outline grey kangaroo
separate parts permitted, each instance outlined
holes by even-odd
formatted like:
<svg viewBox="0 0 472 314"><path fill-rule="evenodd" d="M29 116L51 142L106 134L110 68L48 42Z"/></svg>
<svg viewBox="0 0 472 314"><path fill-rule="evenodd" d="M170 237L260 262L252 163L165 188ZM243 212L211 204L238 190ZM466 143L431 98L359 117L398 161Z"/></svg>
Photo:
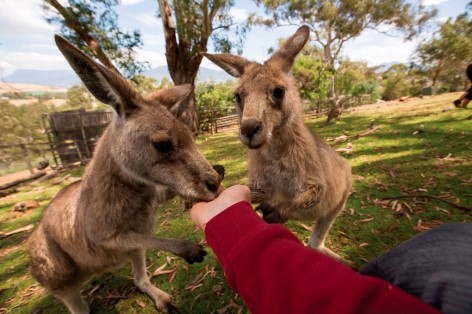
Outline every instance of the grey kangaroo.
<svg viewBox="0 0 472 314"><path fill-rule="evenodd" d="M189 201L209 201L215 198L220 181L218 174L200 153L195 145L190 131L166 109L183 100L191 91L189 84L162 90L142 98L124 78L95 62L62 37L56 35L55 39L58 47L90 92L100 101L113 107L116 114L97 144L93 158L87 166L82 180L66 187L58 193L44 212L40 223L28 241L32 275L49 291L65 303L71 313L89 313L89 309L80 294L82 284L93 275L132 261L135 285L153 299L158 310L170 313L179 313L169 295L153 285L147 275L145 261L145 249L166 250L185 259L188 263L201 262L206 253L200 245L186 240L154 238L153 233L156 220L155 204L177 194Z"/></svg>
<svg viewBox="0 0 472 314"><path fill-rule="evenodd" d="M249 181L254 202L259 202L265 221L272 223L283 223L289 219L303 220L316 219L317 224L309 241L308 246L341 260L338 255L324 246L325 237L336 217L343 209L352 184L351 169L347 161L341 157L329 146L311 132L304 123L302 113L302 104L295 81L290 72L296 57L308 40L310 32L308 26L302 26L262 65L238 56L228 54L204 55L234 77L239 77L239 83L235 91L235 98L240 120L240 139L249 149Z"/></svg>

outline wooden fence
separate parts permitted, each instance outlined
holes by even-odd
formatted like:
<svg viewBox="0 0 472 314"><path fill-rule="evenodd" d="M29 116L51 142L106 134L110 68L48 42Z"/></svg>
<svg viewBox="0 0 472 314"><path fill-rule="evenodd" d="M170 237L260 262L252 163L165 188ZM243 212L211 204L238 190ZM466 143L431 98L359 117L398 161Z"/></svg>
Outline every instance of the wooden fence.
<svg viewBox="0 0 472 314"><path fill-rule="evenodd" d="M59 164L66 165L78 162L85 163L91 158L96 143L106 127L110 123L112 116L112 112L102 112L104 111L88 112L82 109L76 110L50 113L43 116L43 124L49 141L51 152L52 150L55 162Z"/></svg>
<svg viewBox="0 0 472 314"><path fill-rule="evenodd" d="M305 107L304 116L307 119L320 117L324 114L330 109L332 105L332 101L329 99L320 99L309 103L305 103L304 106ZM216 119L216 132L224 132L234 130L239 128L239 122L238 115L234 114L230 115ZM371 95L354 96L340 97L341 100L345 109L362 105L369 103Z"/></svg>

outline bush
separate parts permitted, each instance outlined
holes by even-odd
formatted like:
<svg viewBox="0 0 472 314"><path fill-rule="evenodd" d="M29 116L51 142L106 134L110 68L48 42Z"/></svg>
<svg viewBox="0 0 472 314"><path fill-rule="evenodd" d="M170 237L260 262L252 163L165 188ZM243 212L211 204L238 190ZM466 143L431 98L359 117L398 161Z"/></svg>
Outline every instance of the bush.
<svg viewBox="0 0 472 314"><path fill-rule="evenodd" d="M225 83L216 83L210 82L197 85L195 92L197 107L197 112L200 119L200 131L212 133L216 132L216 120L220 117L222 117L234 112L234 95L233 97L234 82L229 81Z"/></svg>

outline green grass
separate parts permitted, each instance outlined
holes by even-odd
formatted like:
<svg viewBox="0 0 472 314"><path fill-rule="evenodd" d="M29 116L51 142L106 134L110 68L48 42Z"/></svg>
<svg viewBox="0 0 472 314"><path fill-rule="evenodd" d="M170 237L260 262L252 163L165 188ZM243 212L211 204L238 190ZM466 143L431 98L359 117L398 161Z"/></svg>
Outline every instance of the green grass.
<svg viewBox="0 0 472 314"><path fill-rule="evenodd" d="M326 140L345 134L354 135L367 130L371 122L381 129L366 136L351 140L353 152L345 156L352 166L354 178L354 190L348 201L346 209L336 221L327 240L328 246L360 267L395 245L410 238L422 230L442 223L472 220L471 213L435 200L406 198L396 200L382 201L383 197L405 194L425 194L442 197L472 208L471 176L472 154L470 143L472 132L472 110L454 110L451 102L458 95L448 94L420 100L411 100L405 103L390 103L367 106L345 114L338 123L323 128L325 118L306 121L308 126ZM176 303L183 313L230 313L247 312L243 301L230 290L225 281L224 273L208 247L209 254L202 264L190 265L166 252L147 251L147 256L150 273L167 262L165 269L175 269L175 275L169 274L153 277L152 282L173 296ZM28 259L24 249L27 234L21 233L0 241L0 307L11 313L27 313L39 309L44 313L66 312L64 306L41 288L27 272ZM95 276L84 286L83 295L96 313L154 313L155 309L150 299L133 287L131 268L129 264L121 269ZM19 189L18 193L0 199L0 231L7 232L31 223L37 224L42 210L59 189L81 175L83 168L72 170L72 177L56 186L57 178L45 182L29 184ZM213 163L226 166L225 186L247 182L247 167L246 152L235 132L198 137L197 144L205 156ZM178 198L158 207L157 236L186 238L203 243L203 234L194 227ZM30 199L39 200L41 207L33 211L18 213L11 210L15 203ZM314 222L291 222L286 225L305 243L311 233L304 228ZM192 290L188 289L194 279L205 274L200 286ZM339 143L336 148L345 147L346 143Z"/></svg>

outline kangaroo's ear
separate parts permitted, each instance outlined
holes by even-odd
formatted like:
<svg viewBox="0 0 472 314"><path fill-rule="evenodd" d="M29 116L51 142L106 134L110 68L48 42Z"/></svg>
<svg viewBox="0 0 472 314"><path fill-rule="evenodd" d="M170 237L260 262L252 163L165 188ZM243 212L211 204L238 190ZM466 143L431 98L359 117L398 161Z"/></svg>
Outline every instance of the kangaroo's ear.
<svg viewBox="0 0 472 314"><path fill-rule="evenodd" d="M101 102L112 106L121 117L131 113L138 108L140 97L127 80L119 74L114 72L103 66L97 63L90 58L64 38L55 34L55 40L59 49L87 88L92 94L97 99Z"/></svg>
<svg viewBox="0 0 472 314"><path fill-rule="evenodd" d="M289 72L293 65L296 57L301 50L302 50L309 38L310 30L308 26L304 25L299 28L295 33L285 41L282 45L272 56L266 63L281 70L285 72Z"/></svg>
<svg viewBox="0 0 472 314"><path fill-rule="evenodd" d="M227 54L211 54L205 53L204 56L227 72L230 75L234 77L240 77L244 72L245 67L249 65L251 61L241 57L235 55Z"/></svg>
<svg viewBox="0 0 472 314"><path fill-rule="evenodd" d="M161 105L165 107L170 111L175 114L178 110L179 105L191 94L193 89L191 84L185 84L167 88L163 88L157 91L151 93L145 96L144 99L153 104Z"/></svg>

